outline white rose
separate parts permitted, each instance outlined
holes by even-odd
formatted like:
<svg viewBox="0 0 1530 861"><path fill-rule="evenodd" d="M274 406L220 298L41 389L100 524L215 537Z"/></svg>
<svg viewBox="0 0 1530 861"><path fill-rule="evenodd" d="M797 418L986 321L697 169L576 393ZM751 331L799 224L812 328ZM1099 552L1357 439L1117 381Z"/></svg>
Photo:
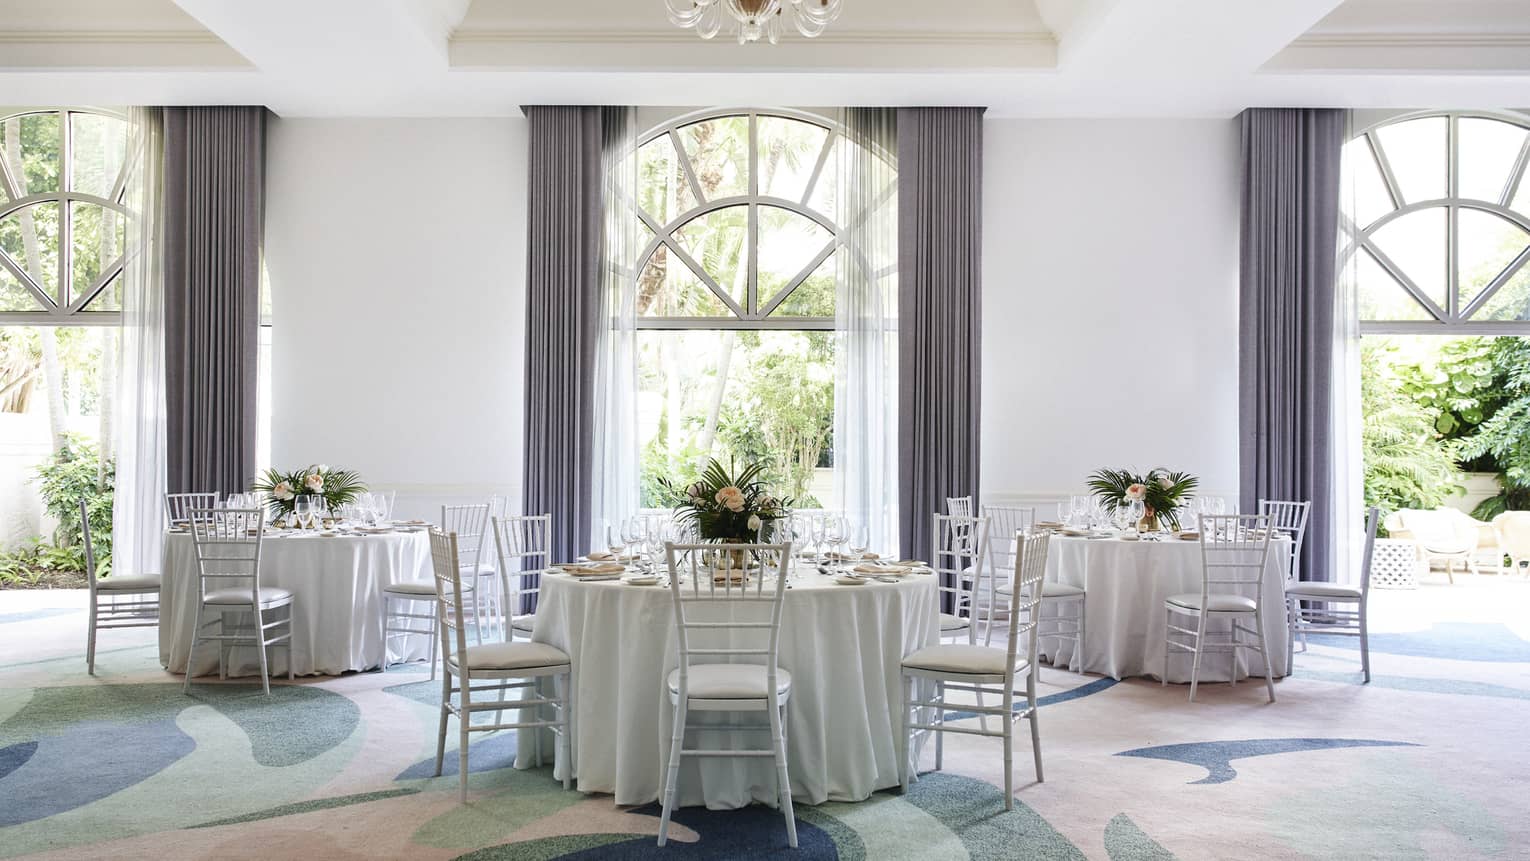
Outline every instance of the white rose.
<svg viewBox="0 0 1530 861"><path fill-rule="evenodd" d="M746 525L749 530L757 532L762 528L763 524L758 515L751 515L747 521Z"/></svg>
<svg viewBox="0 0 1530 861"><path fill-rule="evenodd" d="M1157 480L1159 487L1164 490L1169 490L1173 487L1173 483L1167 476L1160 476Z"/></svg>
<svg viewBox="0 0 1530 861"><path fill-rule="evenodd" d="M282 481L274 486L270 494L277 499L284 501L292 499L294 494L288 482Z"/></svg>
<svg viewBox="0 0 1530 861"><path fill-rule="evenodd" d="M307 476L304 481L305 486L310 492L319 493L323 491L324 487L324 482L322 474L316 472Z"/></svg>

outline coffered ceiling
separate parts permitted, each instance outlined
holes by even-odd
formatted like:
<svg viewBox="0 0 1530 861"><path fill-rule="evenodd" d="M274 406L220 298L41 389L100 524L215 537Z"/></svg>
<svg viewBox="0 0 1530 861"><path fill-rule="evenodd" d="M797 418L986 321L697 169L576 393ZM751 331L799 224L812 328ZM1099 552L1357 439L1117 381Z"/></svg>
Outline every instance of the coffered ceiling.
<svg viewBox="0 0 1530 861"><path fill-rule="evenodd" d="M778 45L707 41L669 24L660 0L0 0L0 103L264 103L285 115L490 115L511 113L525 103L734 104L984 104L996 116L1227 116L1249 105L1299 104L1368 107L1515 107L1530 103L1530 0L844 0L844 13L823 37L810 41L790 32Z"/></svg>

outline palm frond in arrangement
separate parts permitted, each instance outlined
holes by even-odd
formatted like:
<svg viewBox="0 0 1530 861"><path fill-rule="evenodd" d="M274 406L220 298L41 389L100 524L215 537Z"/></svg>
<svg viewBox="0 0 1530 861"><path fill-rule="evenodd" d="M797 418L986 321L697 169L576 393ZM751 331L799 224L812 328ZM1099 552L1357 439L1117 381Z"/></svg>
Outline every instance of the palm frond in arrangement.
<svg viewBox="0 0 1530 861"><path fill-rule="evenodd" d="M351 502L367 489L359 474L353 470L333 469L324 465L311 465L303 469L284 473L275 469L268 469L252 483L251 491L266 495L266 504L273 515L280 516L293 512L298 495L314 495L323 497L328 507L334 509Z"/></svg>
<svg viewBox="0 0 1530 861"><path fill-rule="evenodd" d="M715 459L709 460L699 479L685 488L677 488L669 480L661 478L659 482L670 498L680 523L693 525L699 538L706 541L757 542L765 525L789 515L790 501L772 496L760 479L764 466L759 463L749 464L736 473L733 466L725 467Z"/></svg>
<svg viewBox="0 0 1530 861"><path fill-rule="evenodd" d="M1156 516L1172 529L1179 530L1178 510L1193 494L1199 482L1197 477L1186 472L1155 468L1143 474L1121 469L1101 469L1090 476L1087 484L1092 494L1100 499L1105 507L1112 513L1130 500L1143 501L1149 516Z"/></svg>

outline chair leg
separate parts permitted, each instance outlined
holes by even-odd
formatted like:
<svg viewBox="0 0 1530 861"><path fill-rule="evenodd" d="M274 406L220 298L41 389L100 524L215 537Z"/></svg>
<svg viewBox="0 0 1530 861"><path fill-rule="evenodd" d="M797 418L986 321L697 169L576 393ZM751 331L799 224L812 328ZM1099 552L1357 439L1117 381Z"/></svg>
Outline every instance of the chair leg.
<svg viewBox="0 0 1530 861"><path fill-rule="evenodd" d="M471 611L473 622L473 629L475 640L475 644L482 644L480 604L479 606L481 589L474 575L474 586L471 597Z"/></svg>
<svg viewBox="0 0 1530 861"><path fill-rule="evenodd" d="M438 615L432 606L430 625L429 659L430 663L430 680L434 682L437 672L438 650L439 641Z"/></svg>
<svg viewBox="0 0 1530 861"><path fill-rule="evenodd" d="M1161 686L1166 688L1169 671L1170 657L1171 650L1168 645L1172 640L1173 633L1169 628L1173 622L1173 612L1166 609L1166 624L1164 658L1164 665L1163 672L1161 676Z"/></svg>
<svg viewBox="0 0 1530 861"><path fill-rule="evenodd" d="M1039 725L1036 690L1036 673L1033 665L1032 671L1027 675L1027 703L1029 711L1029 719L1033 748L1033 754L1037 783L1044 782Z"/></svg>
<svg viewBox="0 0 1530 861"><path fill-rule="evenodd" d="M656 845L663 847L667 841L667 830L673 811L684 736L684 730L686 715L686 703L684 699L680 699L675 706L671 750L667 766L660 824Z"/></svg>
<svg viewBox="0 0 1530 861"><path fill-rule="evenodd" d="M1006 812L1013 809L1013 734L1014 724L1012 720L1005 719L1002 723L1002 731L1005 807ZM1003 700L1006 707L1006 712L1012 712L1012 692L1007 689Z"/></svg>
<svg viewBox="0 0 1530 861"><path fill-rule="evenodd" d="M440 710L437 749L434 776L440 778L443 768L445 743L449 713L449 703L451 683L451 675L443 669L442 678L442 700Z"/></svg>
<svg viewBox="0 0 1530 861"><path fill-rule="evenodd" d="M94 675L94 662L97 632L98 612L98 600L93 592L89 600L89 613L87 639L87 666L88 674Z"/></svg>
<svg viewBox="0 0 1530 861"><path fill-rule="evenodd" d="M189 688L194 668L195 651L197 646L201 627L201 608L199 605L193 623L193 635L191 645L187 655L187 659L183 684L183 694L189 693Z"/></svg>
<svg viewBox="0 0 1530 861"><path fill-rule="evenodd" d="M1287 674L1291 673L1294 666L1294 657L1295 641L1298 634L1298 627L1300 604L1298 599L1287 597L1286 604L1288 635Z"/></svg>
<svg viewBox="0 0 1530 861"><path fill-rule="evenodd" d="M1078 668L1076 672L1080 675L1084 675L1084 660L1086 636L1086 606L1087 598L1082 598L1077 602L1078 610L1077 641L1075 658Z"/></svg>
<svg viewBox="0 0 1530 861"><path fill-rule="evenodd" d="M556 707L561 713L559 717L559 750L555 755L555 769L560 759L563 766L563 787L565 791L571 789L571 764L569 754L570 741L569 734L569 712L567 706L570 686L568 674L553 677L555 696L561 703ZM557 692L562 688L561 694Z"/></svg>
<svg viewBox="0 0 1530 861"><path fill-rule="evenodd" d="M1368 617L1367 604L1363 599L1359 606L1359 634L1362 668L1364 682L1368 684L1371 680L1371 676L1368 643Z"/></svg>
<svg viewBox="0 0 1530 861"><path fill-rule="evenodd" d="M459 729L459 793L460 801L465 803L467 799L467 788L469 768L469 737L471 718L470 677L465 674L459 677L460 694Z"/></svg>
<svg viewBox="0 0 1530 861"><path fill-rule="evenodd" d="M268 656L268 649L265 642L266 634L263 625L263 615L258 604L252 608L253 621L262 679L263 692L266 696L270 696Z"/></svg>
<svg viewBox="0 0 1530 861"><path fill-rule="evenodd" d="M577 678L571 668L568 680L567 704L568 716L567 724L569 735L569 740L567 750L569 764L567 770L571 777L577 778L577 757L575 743L575 733L578 727L577 710L577 689L576 684Z"/></svg>
<svg viewBox="0 0 1530 861"><path fill-rule="evenodd" d="M903 701L900 723L901 729L898 748L898 768L900 788L903 793L907 793L909 786L911 735L911 720L914 680L906 675L902 675L901 682Z"/></svg>
<svg viewBox="0 0 1530 861"><path fill-rule="evenodd" d="M795 849L798 845L788 772L786 746L783 726L784 718L779 707L773 707L768 710L772 724L773 748L780 801L786 824L789 847Z"/></svg>
<svg viewBox="0 0 1530 861"><path fill-rule="evenodd" d="M287 608L287 632L288 638L286 642L287 647L288 669L288 678L289 682L295 681L295 673L293 647L294 642L293 633L292 605L290 603Z"/></svg>
<svg viewBox="0 0 1530 861"><path fill-rule="evenodd" d="M942 728L946 717L946 708L944 682L936 681L936 699L939 704L937 714L934 723ZM943 767L943 731L936 731L935 736L935 771L941 771Z"/></svg>
<svg viewBox="0 0 1530 861"><path fill-rule="evenodd" d="M1203 611L1197 614L1198 621L1193 654L1192 672L1189 701L1194 702L1198 686L1198 677L1202 659L1208 614Z"/></svg>
<svg viewBox="0 0 1530 861"><path fill-rule="evenodd" d="M1272 662L1269 655L1267 639L1263 620L1262 607L1254 613L1259 641L1260 653L1265 665L1265 684L1268 696L1268 702L1275 703L1275 693L1273 681L1274 676Z"/></svg>

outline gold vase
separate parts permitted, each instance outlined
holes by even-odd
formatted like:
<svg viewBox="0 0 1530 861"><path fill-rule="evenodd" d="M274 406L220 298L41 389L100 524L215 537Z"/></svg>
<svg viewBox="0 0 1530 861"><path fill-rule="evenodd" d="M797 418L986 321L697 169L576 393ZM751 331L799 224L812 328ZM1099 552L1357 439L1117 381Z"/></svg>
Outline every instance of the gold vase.
<svg viewBox="0 0 1530 861"><path fill-rule="evenodd" d="M1143 515L1137 524L1137 531L1143 533L1152 533L1160 531L1160 524L1155 509L1150 506L1145 506Z"/></svg>

